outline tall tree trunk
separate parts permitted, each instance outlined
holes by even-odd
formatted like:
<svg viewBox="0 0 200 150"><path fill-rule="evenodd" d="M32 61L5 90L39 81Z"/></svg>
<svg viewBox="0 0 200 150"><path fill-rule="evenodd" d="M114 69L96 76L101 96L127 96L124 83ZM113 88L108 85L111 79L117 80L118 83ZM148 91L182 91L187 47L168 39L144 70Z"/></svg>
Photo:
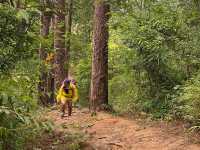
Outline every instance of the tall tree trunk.
<svg viewBox="0 0 200 150"><path fill-rule="evenodd" d="M48 74L48 79L47 83L48 81L48 86L49 100L50 104L54 104L55 103L54 98L55 100L55 83L54 68L54 60L55 52L54 54L53 52L49 54L51 58L49 63L50 63L51 68ZM50 30L54 33L55 22L55 18L53 14L52 16ZM53 48L54 46L54 41L52 46Z"/></svg>
<svg viewBox="0 0 200 150"><path fill-rule="evenodd" d="M51 104L54 104L55 94L54 95L55 90L55 86L54 73L54 67L53 69L54 61L54 55L55 54L51 53L50 52L49 57L51 57L51 61L50 59L49 63L51 67L52 68L48 71L47 84L47 88L48 96L49 100L47 101Z"/></svg>
<svg viewBox="0 0 200 150"><path fill-rule="evenodd" d="M96 111L96 108L98 108L103 104L108 104L108 40L109 36L108 27L109 16L110 8L108 4L103 0L97 0L95 1L94 22L94 27L93 44L93 48L92 69L91 88L90 107L91 111Z"/></svg>
<svg viewBox="0 0 200 150"><path fill-rule="evenodd" d="M20 24L19 22L17 29L18 27L17 32L18 30L17 35L19 38L19 40L17 40L16 49L19 51L23 50L23 45L25 44L21 41L24 41L22 40L24 37L25 31L26 33L27 24L26 20L23 18L22 20L21 18ZM26 5L25 5L24 1L21 0L17 0L16 9L18 11L25 9Z"/></svg>
<svg viewBox="0 0 200 150"><path fill-rule="evenodd" d="M45 45L42 43L40 44L39 55L41 63L40 68L40 73L38 89L40 103L45 106L46 105L48 104L49 99L48 95L48 91L47 86L48 86L47 81L48 73L44 63L46 63L45 62L47 55L47 51L45 49ZM40 30L41 37L45 39L48 38L50 25L51 21L51 16L50 12L46 12L44 9L41 14L41 32ZM44 7L45 3L45 1L43 0L41 0L41 6Z"/></svg>
<svg viewBox="0 0 200 150"><path fill-rule="evenodd" d="M54 48L56 52L55 57L54 72L55 70L55 84L57 89L58 89L62 82L68 74L68 69L66 65L66 56L65 39L65 11L66 13L65 6L65 0L57 0L55 3L56 14L55 15L55 20L54 37Z"/></svg>
<svg viewBox="0 0 200 150"><path fill-rule="evenodd" d="M66 63L68 69L69 67L70 51L70 44L71 34L72 18L73 1L74 0L68 0L67 3L67 9L66 24L66 32L67 36L66 43Z"/></svg>

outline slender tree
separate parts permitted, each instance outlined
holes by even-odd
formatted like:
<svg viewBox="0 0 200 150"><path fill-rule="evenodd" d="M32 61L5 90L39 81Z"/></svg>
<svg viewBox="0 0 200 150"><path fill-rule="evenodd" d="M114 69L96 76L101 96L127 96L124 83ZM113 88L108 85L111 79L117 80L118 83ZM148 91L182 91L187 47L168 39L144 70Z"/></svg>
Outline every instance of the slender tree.
<svg viewBox="0 0 200 150"><path fill-rule="evenodd" d="M55 96L55 83L54 68L54 59L55 53L52 52L48 54L49 60L48 58L48 63L49 63L51 67L48 73L48 79L47 84L49 96L49 101L52 105L55 101L54 102ZM54 15L52 15L50 30L54 33L54 29L55 23ZM52 48L53 50L54 44L54 43L53 41Z"/></svg>
<svg viewBox="0 0 200 150"><path fill-rule="evenodd" d="M90 105L90 109L95 112L97 107L99 108L102 104L108 104L108 40L109 36L108 29L109 14L110 10L109 4L103 0L97 0L95 1L94 20L93 47L92 68L91 86Z"/></svg>
<svg viewBox="0 0 200 150"><path fill-rule="evenodd" d="M66 60L67 58L66 63L68 69L69 64L69 60L70 46L71 33L72 21L72 14L73 4L73 0L68 0L67 3L67 9L66 24L66 31L67 35L66 44Z"/></svg>
<svg viewBox="0 0 200 150"><path fill-rule="evenodd" d="M47 105L49 100L48 93L47 84L47 80L48 74L46 70L45 64L44 63L46 59L47 56L47 52L44 44L41 42L39 51L39 55L41 63L40 68L40 73L38 89L40 103L44 105ZM43 39L47 39L49 34L49 30L51 21L51 12L47 11L46 10L46 1L44 0L42 0L40 1L41 5L41 29L40 34Z"/></svg>
<svg viewBox="0 0 200 150"><path fill-rule="evenodd" d="M66 56L65 39L65 33L66 29L65 22L65 18L66 14L65 0L57 0L55 3L55 13L54 20L55 18L54 31L54 48L56 52L55 57L54 72L55 70L55 84L57 89L61 84L61 83L67 75L68 69L65 65L66 65Z"/></svg>

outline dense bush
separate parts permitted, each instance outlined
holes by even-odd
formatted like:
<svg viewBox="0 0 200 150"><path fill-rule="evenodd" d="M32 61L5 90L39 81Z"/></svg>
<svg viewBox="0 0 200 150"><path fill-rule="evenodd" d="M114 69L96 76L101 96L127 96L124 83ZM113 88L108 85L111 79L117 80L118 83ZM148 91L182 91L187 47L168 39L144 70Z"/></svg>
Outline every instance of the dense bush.
<svg viewBox="0 0 200 150"><path fill-rule="evenodd" d="M198 20L199 17L198 6L191 1L186 2L184 1L181 2L177 0L171 1L147 1L140 4L133 0L126 3L121 3L117 7L113 6L113 11L110 23L110 36L109 69L109 95L111 104L120 111L131 111L135 112L142 111L152 115L156 118L171 119L190 118L190 120L196 120L199 118L198 105L198 98L199 92L198 83L199 57L199 46L198 42L200 30Z"/></svg>
<svg viewBox="0 0 200 150"><path fill-rule="evenodd" d="M30 10L28 11L18 11L14 8L10 7L9 6L0 4L0 19L1 17L0 24L0 73L4 72L13 67L16 62L26 58L28 58L32 56L37 45L33 44L35 40L33 39L34 25L32 24L36 23L36 18L37 20L38 16L35 12ZM32 32L32 34L29 33Z"/></svg>
<svg viewBox="0 0 200 150"><path fill-rule="evenodd" d="M52 124L46 120L42 119L43 118L43 114L37 113L32 113L29 109L29 105L26 103L17 103L16 100L8 96L6 99L4 94L4 96L1 95L0 116L1 121L0 124L0 149L5 150L10 149L14 150L23 149L26 142L28 140L39 134L41 134L45 131L50 131L52 128ZM3 101L7 101L7 103L5 102Z"/></svg>
<svg viewBox="0 0 200 150"><path fill-rule="evenodd" d="M180 88L179 86L178 94L175 98L176 101L180 103L179 104L178 107L174 108L175 112L178 113L176 112L181 112L181 114L179 113L178 116L183 118L181 119L195 123L196 122L194 121L199 122L200 114L199 108L200 104L200 94L199 96L200 89L199 85L200 81L200 77L199 74L195 75L184 83Z"/></svg>
<svg viewBox="0 0 200 150"><path fill-rule="evenodd" d="M48 121L43 119L43 112L39 108L37 104L37 93L36 89L38 83L37 74L37 64L38 66L37 60L33 59L28 60L30 61L24 60L26 61L21 61L15 64L15 68L11 71L0 75L1 84L0 87L0 121L1 119L0 126L0 149L22 149L27 140L35 135L42 133L47 130L47 131L51 129L51 125Z"/></svg>

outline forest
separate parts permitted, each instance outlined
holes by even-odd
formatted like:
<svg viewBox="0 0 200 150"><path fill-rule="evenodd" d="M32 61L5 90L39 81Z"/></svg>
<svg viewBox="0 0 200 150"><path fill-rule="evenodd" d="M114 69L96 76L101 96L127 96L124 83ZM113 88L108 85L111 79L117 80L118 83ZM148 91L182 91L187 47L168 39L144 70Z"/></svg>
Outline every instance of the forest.
<svg viewBox="0 0 200 150"><path fill-rule="evenodd" d="M83 143L88 140L84 133L75 133L68 131L69 123L64 124L61 119L61 125L64 131L57 133L58 125L54 119L60 118L56 97L64 79L71 78L76 80L79 93L78 108L73 108L76 113L69 122L75 120L80 123L82 116L76 117L84 110L89 110L86 115L94 119L102 111L105 116L109 114L120 117L125 116L129 118L141 118L150 122L163 122L172 123L177 122L186 127L180 131L199 135L200 124L200 0L194 0L0 0L0 127L0 150L70 150L87 149ZM119 150L133 149L144 150L152 150L140 145L134 148L134 143L124 144L111 142L107 145L117 146ZM94 145L93 150L109 150L111 147L97 148ZM94 128L94 123L84 125L85 128ZM189 150L200 149L200 145L195 148L185 148ZM156 147L151 149L164 149L166 145L160 148ZM54 143L51 147L45 147ZM121 148L128 145L133 146ZM45 140L50 138L50 142ZM66 141L64 145L61 141Z"/></svg>

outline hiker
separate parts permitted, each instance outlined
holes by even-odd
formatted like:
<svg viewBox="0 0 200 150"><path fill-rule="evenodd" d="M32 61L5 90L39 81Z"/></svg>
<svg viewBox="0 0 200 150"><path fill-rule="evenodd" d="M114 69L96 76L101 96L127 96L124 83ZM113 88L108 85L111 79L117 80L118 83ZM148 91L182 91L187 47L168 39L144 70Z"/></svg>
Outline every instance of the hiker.
<svg viewBox="0 0 200 150"><path fill-rule="evenodd" d="M61 117L64 117L66 108L68 109L68 116L71 116L72 114L72 101L76 101L78 96L78 92L76 86L72 84L71 80L65 79L62 84L58 92L57 99L57 103L60 104L61 104L61 110L62 112Z"/></svg>

